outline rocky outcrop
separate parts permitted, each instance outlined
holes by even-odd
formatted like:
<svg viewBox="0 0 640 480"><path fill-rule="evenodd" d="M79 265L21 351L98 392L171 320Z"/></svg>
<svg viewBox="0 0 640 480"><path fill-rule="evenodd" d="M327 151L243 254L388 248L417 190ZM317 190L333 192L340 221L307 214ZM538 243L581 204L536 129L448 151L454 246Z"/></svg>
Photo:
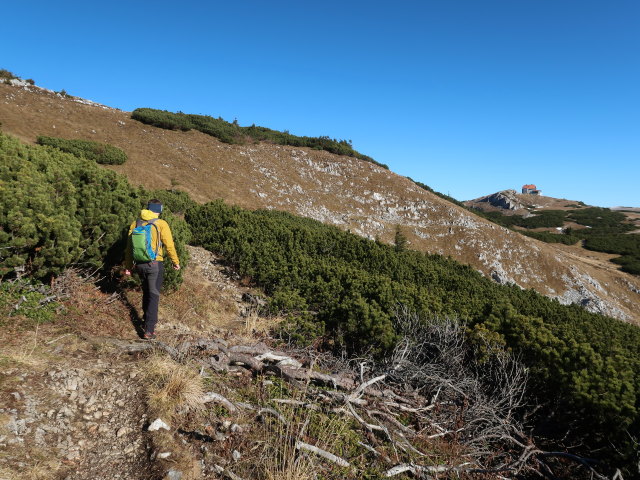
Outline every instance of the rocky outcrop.
<svg viewBox="0 0 640 480"><path fill-rule="evenodd" d="M517 197L517 193L514 189L509 189L492 194L478 199L478 202L486 202L495 207L510 210L520 210L525 209L525 206L521 203Z"/></svg>

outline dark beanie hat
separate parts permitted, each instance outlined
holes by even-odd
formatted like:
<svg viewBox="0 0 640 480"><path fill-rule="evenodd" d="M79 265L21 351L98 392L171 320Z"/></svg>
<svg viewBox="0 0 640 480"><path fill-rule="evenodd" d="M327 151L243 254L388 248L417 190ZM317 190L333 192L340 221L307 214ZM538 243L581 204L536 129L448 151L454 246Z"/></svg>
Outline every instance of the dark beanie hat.
<svg viewBox="0 0 640 480"><path fill-rule="evenodd" d="M147 207L147 209L155 213L159 214L162 212L163 206L161 203L149 203Z"/></svg>

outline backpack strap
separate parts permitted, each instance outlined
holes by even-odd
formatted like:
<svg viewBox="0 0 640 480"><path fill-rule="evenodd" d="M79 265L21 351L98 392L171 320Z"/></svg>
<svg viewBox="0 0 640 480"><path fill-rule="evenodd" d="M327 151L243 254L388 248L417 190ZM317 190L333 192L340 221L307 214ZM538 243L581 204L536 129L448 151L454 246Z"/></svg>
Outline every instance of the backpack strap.
<svg viewBox="0 0 640 480"><path fill-rule="evenodd" d="M162 243L160 234L158 226L154 223L159 219L155 218L150 220L146 223L152 225L156 230L156 234L157 242L155 252L155 257L157 257L158 252L162 246Z"/></svg>

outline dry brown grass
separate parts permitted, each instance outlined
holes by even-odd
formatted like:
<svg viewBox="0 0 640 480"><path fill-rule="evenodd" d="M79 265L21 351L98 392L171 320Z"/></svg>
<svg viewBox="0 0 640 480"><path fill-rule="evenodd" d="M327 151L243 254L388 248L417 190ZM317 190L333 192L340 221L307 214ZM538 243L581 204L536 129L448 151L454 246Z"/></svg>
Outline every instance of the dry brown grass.
<svg viewBox="0 0 640 480"><path fill-rule="evenodd" d="M7 329L0 329L0 343L3 347L0 351L0 367L20 368L26 371L36 371L41 372L47 369L56 356L53 352L55 348L63 345L66 350L74 350L79 342L76 336L55 324L53 325L39 325L29 330L14 331Z"/></svg>
<svg viewBox="0 0 640 480"><path fill-rule="evenodd" d="M35 465L25 468L27 469L17 472L12 469L8 469L4 467L0 467L0 480L23 480L27 479L32 480L56 480L60 478L60 471L63 467L62 463L56 459L40 460Z"/></svg>
<svg viewBox="0 0 640 480"><path fill-rule="evenodd" d="M170 431L161 429L152 433L151 439L155 453L169 452L172 454L166 459L158 459L158 467L162 470L161 475L170 468L182 471L184 480L193 480L202 478L200 465L196 460L188 445L182 442L177 430L190 416L202 413L204 406L203 402L204 388L202 379L196 370L188 365L180 364L163 354L154 353L144 361L143 372L145 393L150 422L157 418L161 419L171 427Z"/></svg>
<svg viewBox="0 0 640 480"><path fill-rule="evenodd" d="M311 420L308 412L297 411L291 409L284 414L289 423L285 424L275 419L267 419L263 433L263 438L261 439L264 443L261 455L257 462L257 468L263 471L266 480L310 480L316 478L317 469L310 457L301 455L295 448L295 443L304 427Z"/></svg>
<svg viewBox="0 0 640 480"><path fill-rule="evenodd" d="M154 418L159 417L169 423L180 414L202 411L203 406L202 400L204 393L204 389L202 379L197 371L187 365L180 364L163 354L153 354L145 361L144 370L146 394L149 411Z"/></svg>
<svg viewBox="0 0 640 480"><path fill-rule="evenodd" d="M260 338L268 335L274 331L285 319L279 316L263 316L259 315L255 312L251 312L245 319L244 323L244 327L241 332L244 337L251 338L259 337Z"/></svg>
<svg viewBox="0 0 640 480"><path fill-rule="evenodd" d="M125 302L122 301L122 294L116 293L104 293L94 284L93 279L83 279L78 271L69 271L64 274L63 279L68 297L62 302L66 310L55 323L59 326L66 328L70 331L83 335L87 334L98 336L113 336L121 338L137 338L136 333L131 321L131 314ZM58 288L55 282L54 289Z"/></svg>
<svg viewBox="0 0 640 480"><path fill-rule="evenodd" d="M178 290L162 297L160 307L160 322L164 320L179 324L194 330L203 330L228 326L238 315L236 304L223 297L215 286L199 278L188 267L185 273L185 281Z"/></svg>

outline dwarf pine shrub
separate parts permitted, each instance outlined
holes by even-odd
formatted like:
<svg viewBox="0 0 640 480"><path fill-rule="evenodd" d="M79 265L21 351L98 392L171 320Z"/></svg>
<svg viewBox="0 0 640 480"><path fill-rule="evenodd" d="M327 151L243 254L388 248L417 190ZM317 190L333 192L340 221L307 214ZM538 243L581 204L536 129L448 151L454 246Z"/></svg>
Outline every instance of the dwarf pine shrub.
<svg viewBox="0 0 640 480"><path fill-rule="evenodd" d="M40 136L36 139L38 144L57 148L65 152L92 160L100 164L115 165L120 165L126 162L127 156L123 150L109 144L85 140L72 140L53 137Z"/></svg>
<svg viewBox="0 0 640 480"><path fill-rule="evenodd" d="M128 229L150 197L148 193L132 187L124 176L98 166L94 161L50 148L26 145L14 138L0 133L0 276L13 276L17 268L27 276L43 279L60 274L65 269L73 265L96 268L116 264L122 261ZM168 208L163 215L172 228L177 251L182 264L186 265L189 258L184 245L190 238L190 229L182 219L174 217ZM181 272L170 271L166 285L170 288L181 284Z"/></svg>
<svg viewBox="0 0 640 480"><path fill-rule="evenodd" d="M362 154L353 149L351 141L332 139L327 136L312 137L291 135L288 131L279 131L254 125L247 127L241 127L236 120L228 122L221 118L216 118L209 116L177 113L147 108L138 108L132 112L131 118L147 124L166 129L188 131L186 130L194 129L217 138L223 142L231 144L246 144L248 139L254 142L263 141L281 145L285 145L323 150L339 155L351 156L370 162L387 169L387 165L381 164L370 157Z"/></svg>
<svg viewBox="0 0 640 480"><path fill-rule="evenodd" d="M28 274L40 278L58 274L65 268L74 264L98 266L118 242L127 223L137 210L138 202L137 193L124 178L111 171L99 168L95 162L54 149L25 145L11 137L0 133L0 243L3 247L0 251L0 275L8 275L15 267L24 266Z"/></svg>

